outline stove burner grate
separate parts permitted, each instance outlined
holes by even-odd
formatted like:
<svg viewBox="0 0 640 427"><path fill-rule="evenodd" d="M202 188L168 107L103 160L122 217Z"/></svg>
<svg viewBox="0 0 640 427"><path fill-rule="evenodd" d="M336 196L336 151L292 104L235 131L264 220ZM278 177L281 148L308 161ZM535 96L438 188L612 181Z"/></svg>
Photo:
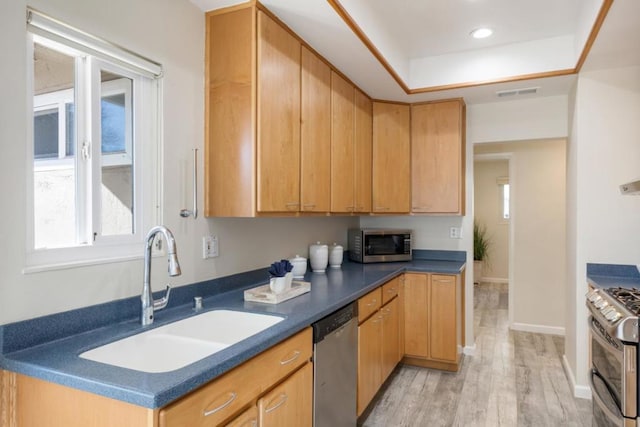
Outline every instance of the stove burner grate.
<svg viewBox="0 0 640 427"><path fill-rule="evenodd" d="M606 292L622 304L635 315L640 315L640 290L636 289L619 287L615 287L606 289Z"/></svg>

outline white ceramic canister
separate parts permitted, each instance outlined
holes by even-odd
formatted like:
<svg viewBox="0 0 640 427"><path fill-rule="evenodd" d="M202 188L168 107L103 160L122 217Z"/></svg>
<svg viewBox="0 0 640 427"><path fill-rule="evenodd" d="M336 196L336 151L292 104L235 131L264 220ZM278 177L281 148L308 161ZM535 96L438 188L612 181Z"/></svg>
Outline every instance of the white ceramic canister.
<svg viewBox="0 0 640 427"><path fill-rule="evenodd" d="M293 266L292 272L294 279L303 279L307 269L307 259L297 254L295 257L290 259L289 261Z"/></svg>
<svg viewBox="0 0 640 427"><path fill-rule="evenodd" d="M321 273L325 272L328 262L328 245L318 242L309 246L309 255L311 268L313 272L317 273Z"/></svg>
<svg viewBox="0 0 640 427"><path fill-rule="evenodd" d="M331 268L340 268L343 260L343 246L335 244L334 242L329 251L329 264Z"/></svg>

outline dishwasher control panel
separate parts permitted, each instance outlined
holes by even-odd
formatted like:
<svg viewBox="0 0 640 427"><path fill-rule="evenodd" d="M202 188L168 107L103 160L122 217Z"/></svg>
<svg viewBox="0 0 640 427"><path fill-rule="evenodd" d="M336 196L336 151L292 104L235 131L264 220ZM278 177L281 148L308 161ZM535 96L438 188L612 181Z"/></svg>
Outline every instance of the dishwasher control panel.
<svg viewBox="0 0 640 427"><path fill-rule="evenodd" d="M325 336L338 329L352 319L357 317L357 303L352 303L342 308L320 320L312 325L313 327L314 343L320 342Z"/></svg>

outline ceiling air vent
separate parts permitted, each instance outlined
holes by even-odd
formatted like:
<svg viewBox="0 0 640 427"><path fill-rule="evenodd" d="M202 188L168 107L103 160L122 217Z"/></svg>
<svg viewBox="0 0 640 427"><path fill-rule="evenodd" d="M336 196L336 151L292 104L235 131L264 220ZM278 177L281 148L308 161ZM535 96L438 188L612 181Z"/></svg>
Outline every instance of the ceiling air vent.
<svg viewBox="0 0 640 427"><path fill-rule="evenodd" d="M537 93L540 88L541 87L529 87L531 88L526 88L510 90L498 91L497 90L496 95L499 97L505 97L527 95L532 95Z"/></svg>

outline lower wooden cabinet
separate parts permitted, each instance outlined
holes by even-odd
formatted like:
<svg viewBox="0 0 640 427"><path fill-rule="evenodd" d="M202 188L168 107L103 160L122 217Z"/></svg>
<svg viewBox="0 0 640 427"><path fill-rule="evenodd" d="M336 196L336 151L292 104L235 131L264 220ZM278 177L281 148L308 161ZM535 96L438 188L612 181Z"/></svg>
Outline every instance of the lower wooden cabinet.
<svg viewBox="0 0 640 427"><path fill-rule="evenodd" d="M381 368L381 384L386 380L402 358L399 345L399 307L398 298L395 298L381 308L380 312L382 317L382 341Z"/></svg>
<svg viewBox="0 0 640 427"><path fill-rule="evenodd" d="M311 328L308 329L269 349L192 393L162 409L159 415L159 427L171 427L180 426L201 427L218 425L229 419L259 397L263 393L303 365L310 359L312 351L312 343Z"/></svg>
<svg viewBox="0 0 640 427"><path fill-rule="evenodd" d="M361 415L367 407L381 386L401 359L399 330L399 300L395 294L392 299L360 323L358 330L358 371L357 416ZM374 294L379 301L381 290L384 294L387 284L373 292L362 297L358 303L367 306L373 301ZM393 281L393 287L397 286L397 282Z"/></svg>
<svg viewBox="0 0 640 427"><path fill-rule="evenodd" d="M259 399L258 403L260 424L261 427L278 427L282 426L311 427L312 423L313 370L311 362L307 364L271 391Z"/></svg>
<svg viewBox="0 0 640 427"><path fill-rule="evenodd" d="M461 282L460 275L453 275L410 273L406 273L404 289L404 331L405 363L453 371L458 371L461 354L462 342L462 325Z"/></svg>
<svg viewBox="0 0 640 427"><path fill-rule="evenodd" d="M358 373L357 396L357 415L360 416L364 411L382 383L381 361L382 349L382 315L377 313L362 323L358 328Z"/></svg>

